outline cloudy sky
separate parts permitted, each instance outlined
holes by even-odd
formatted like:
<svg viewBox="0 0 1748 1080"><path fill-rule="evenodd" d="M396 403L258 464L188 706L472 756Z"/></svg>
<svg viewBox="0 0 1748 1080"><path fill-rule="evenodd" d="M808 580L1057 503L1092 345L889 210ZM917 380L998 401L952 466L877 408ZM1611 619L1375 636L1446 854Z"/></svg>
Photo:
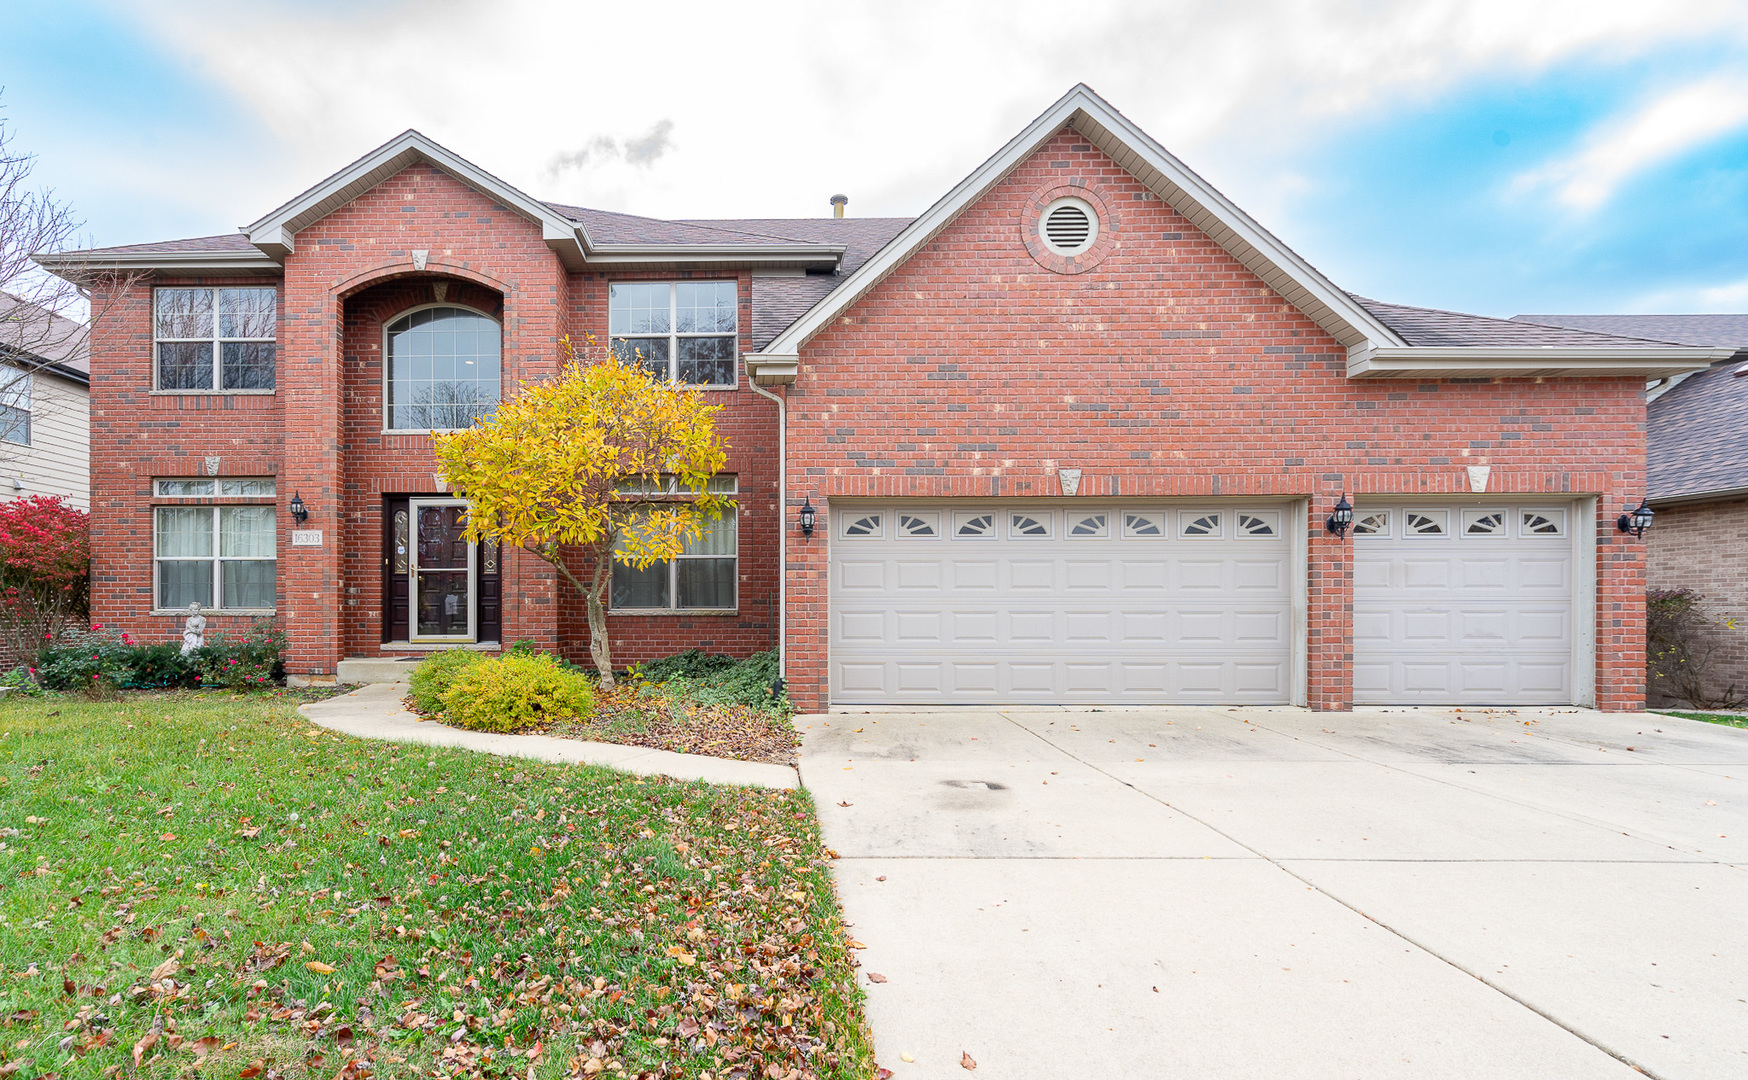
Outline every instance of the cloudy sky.
<svg viewBox="0 0 1748 1080"><path fill-rule="evenodd" d="M1383 4L1361 0L909 2L592 3L551 0L324 0L252 2L58 0L13 8L0 41L0 102L19 143L40 155L38 176L76 206L94 243L113 244L228 232L410 126L533 194L560 201L659 216L807 216L827 213L830 194L847 192L853 215L917 214L1077 81L1085 81L1344 287L1391 301L1504 315L1536 311L1748 311L1748 0L1416 0Z"/></svg>

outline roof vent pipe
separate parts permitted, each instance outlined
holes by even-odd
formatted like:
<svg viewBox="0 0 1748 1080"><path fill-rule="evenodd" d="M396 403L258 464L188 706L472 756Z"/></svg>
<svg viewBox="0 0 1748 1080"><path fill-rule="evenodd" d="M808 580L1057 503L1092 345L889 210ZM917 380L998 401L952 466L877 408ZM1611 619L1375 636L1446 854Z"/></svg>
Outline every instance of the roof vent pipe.
<svg viewBox="0 0 1748 1080"><path fill-rule="evenodd" d="M841 194L831 195L830 202L833 208L833 217L842 219L845 215L845 208L848 202L848 196Z"/></svg>

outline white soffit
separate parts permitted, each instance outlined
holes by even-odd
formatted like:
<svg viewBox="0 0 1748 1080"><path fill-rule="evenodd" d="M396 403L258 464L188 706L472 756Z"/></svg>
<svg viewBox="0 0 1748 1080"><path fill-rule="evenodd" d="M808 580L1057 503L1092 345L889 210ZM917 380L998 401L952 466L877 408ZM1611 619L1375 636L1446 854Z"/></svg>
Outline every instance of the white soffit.
<svg viewBox="0 0 1748 1080"><path fill-rule="evenodd" d="M794 352L920 249L1057 133L1069 125L1140 180L1348 348L1364 344L1399 346L1406 343L1276 238L1151 139L1084 84L1079 84L943 197L847 279L839 288L781 333L767 348L770 352Z"/></svg>

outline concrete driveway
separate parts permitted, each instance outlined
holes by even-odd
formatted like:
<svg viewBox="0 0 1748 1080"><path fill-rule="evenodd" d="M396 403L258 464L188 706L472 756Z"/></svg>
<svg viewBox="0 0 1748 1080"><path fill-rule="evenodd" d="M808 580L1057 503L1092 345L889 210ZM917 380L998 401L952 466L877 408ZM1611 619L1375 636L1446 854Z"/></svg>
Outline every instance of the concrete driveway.
<svg viewBox="0 0 1748 1080"><path fill-rule="evenodd" d="M1378 1078L1383 1077L1748 1077L1748 732L1665 717L1562 710L1373 710L1329 715L1290 709L1152 709L1101 711L1039 709L848 713L803 717L802 777L816 799L861 960L879 1061L899 1079L965 1076L962 1054L977 1062L976 1077Z"/></svg>

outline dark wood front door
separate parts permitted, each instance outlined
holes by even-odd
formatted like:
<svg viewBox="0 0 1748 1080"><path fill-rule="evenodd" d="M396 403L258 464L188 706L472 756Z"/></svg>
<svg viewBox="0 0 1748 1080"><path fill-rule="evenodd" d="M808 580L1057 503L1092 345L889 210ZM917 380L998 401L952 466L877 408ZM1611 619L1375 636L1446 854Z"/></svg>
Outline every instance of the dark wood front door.
<svg viewBox="0 0 1748 1080"><path fill-rule="evenodd" d="M466 503L460 500L438 496L393 496L385 498L383 558L383 641L467 643L498 640L501 635L501 554L496 544L475 545L465 541Z"/></svg>

